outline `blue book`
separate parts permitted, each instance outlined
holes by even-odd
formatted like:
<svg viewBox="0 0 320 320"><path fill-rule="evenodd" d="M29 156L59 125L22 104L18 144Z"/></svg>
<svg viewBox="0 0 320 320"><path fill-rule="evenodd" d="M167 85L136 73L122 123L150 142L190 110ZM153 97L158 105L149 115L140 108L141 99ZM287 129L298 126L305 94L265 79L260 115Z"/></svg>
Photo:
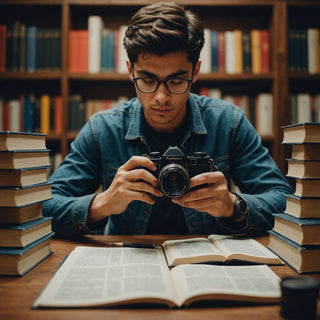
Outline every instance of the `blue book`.
<svg viewBox="0 0 320 320"><path fill-rule="evenodd" d="M26 71L29 72L35 72L36 70L36 66L37 38L37 27L35 26L28 26L26 29Z"/></svg>
<svg viewBox="0 0 320 320"><path fill-rule="evenodd" d="M218 70L218 32L214 30L211 30L211 69L213 72L217 72Z"/></svg>
<svg viewBox="0 0 320 320"><path fill-rule="evenodd" d="M35 241L51 233L52 233L51 223L52 217L41 217L41 218L33 220L20 224L11 226L5 225L0 225L0 247L25 247Z"/></svg>
<svg viewBox="0 0 320 320"><path fill-rule="evenodd" d="M285 213L274 213L275 222L273 230L290 239L300 245L320 245L320 218L297 218L289 214Z"/></svg>
<svg viewBox="0 0 320 320"><path fill-rule="evenodd" d="M106 68L109 72L113 72L115 69L115 34L113 30L109 30L108 34L107 35L107 51L106 53L107 57L107 61Z"/></svg>
<svg viewBox="0 0 320 320"><path fill-rule="evenodd" d="M269 230L269 236L270 234L268 249L274 253L297 272L300 273L311 273L320 272L320 245L308 245L302 246L293 241L277 232L273 230Z"/></svg>
<svg viewBox="0 0 320 320"><path fill-rule="evenodd" d="M34 117L35 103L35 99L31 96L27 97L25 97L24 102L24 132L34 132Z"/></svg>
<svg viewBox="0 0 320 320"><path fill-rule="evenodd" d="M54 235L53 231L45 236L31 243L23 248L16 248L0 247L0 275L18 275L22 276L33 268L46 258L53 253L50 246L50 238Z"/></svg>

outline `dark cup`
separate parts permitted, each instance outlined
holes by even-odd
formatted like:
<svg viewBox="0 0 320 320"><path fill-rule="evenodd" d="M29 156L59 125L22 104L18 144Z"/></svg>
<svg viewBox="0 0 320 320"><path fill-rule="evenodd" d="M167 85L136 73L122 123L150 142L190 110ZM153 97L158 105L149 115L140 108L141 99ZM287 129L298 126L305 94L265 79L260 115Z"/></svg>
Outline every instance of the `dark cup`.
<svg viewBox="0 0 320 320"><path fill-rule="evenodd" d="M319 292L320 284L317 280L311 277L284 277L280 283L282 296L281 297L281 316L287 319L293 320L298 319L313 320L316 318L317 300Z"/></svg>

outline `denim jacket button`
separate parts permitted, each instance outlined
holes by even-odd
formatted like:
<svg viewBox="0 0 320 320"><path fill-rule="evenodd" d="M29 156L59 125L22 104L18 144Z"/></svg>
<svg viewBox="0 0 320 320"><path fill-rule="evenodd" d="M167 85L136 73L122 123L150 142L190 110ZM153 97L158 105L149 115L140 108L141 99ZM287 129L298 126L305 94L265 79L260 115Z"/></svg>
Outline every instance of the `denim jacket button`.
<svg viewBox="0 0 320 320"><path fill-rule="evenodd" d="M137 229L138 234L141 234L142 232L143 231L139 228L140 229Z"/></svg>
<svg viewBox="0 0 320 320"><path fill-rule="evenodd" d="M143 212L145 215L148 215L149 213L147 209L144 209Z"/></svg>
<svg viewBox="0 0 320 320"><path fill-rule="evenodd" d="M198 223L197 221L193 221L192 224L193 227L195 227L199 224Z"/></svg>

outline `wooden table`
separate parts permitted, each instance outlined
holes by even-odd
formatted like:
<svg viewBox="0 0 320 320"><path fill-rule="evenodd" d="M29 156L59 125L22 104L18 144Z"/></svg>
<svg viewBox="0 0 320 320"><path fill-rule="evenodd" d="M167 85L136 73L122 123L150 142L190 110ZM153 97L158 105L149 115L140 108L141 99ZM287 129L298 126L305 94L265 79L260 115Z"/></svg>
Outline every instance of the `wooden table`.
<svg viewBox="0 0 320 320"><path fill-rule="evenodd" d="M166 319L179 320L187 320L192 319L203 320L219 320L230 319L234 320L245 319L260 319L258 320L270 319L274 320L281 319L279 305L239 306L229 305L229 306L218 304L212 307L207 307L183 309L153 308L146 309L138 308L128 308L72 309L61 309L31 310L31 305L50 279L66 255L70 253L77 245L98 246L107 246L111 242L151 243L160 244L167 239L185 238L188 236L86 236L76 240L52 239L51 245L54 253L40 264L22 277L10 277L0 276L0 320L31 319L44 319L48 320L53 319L59 320L74 319L79 320L84 319L129 320L142 319L162 320ZM297 276L298 274L288 266L273 266L271 267L280 277L289 276ZM268 236L256 239L264 245L268 245ZM317 319L320 319L320 300L318 300ZM320 280L320 273L312 276Z"/></svg>

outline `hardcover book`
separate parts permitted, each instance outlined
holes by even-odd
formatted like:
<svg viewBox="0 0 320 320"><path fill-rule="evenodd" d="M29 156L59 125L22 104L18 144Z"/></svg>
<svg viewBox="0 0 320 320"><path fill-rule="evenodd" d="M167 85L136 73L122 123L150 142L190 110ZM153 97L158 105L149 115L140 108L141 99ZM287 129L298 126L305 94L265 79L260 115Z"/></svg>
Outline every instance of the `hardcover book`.
<svg viewBox="0 0 320 320"><path fill-rule="evenodd" d="M284 213L277 213L279 214L274 214L275 222L273 230L286 237L290 239L300 245L320 245L320 218L297 218L291 215Z"/></svg>
<svg viewBox="0 0 320 320"><path fill-rule="evenodd" d="M41 218L42 216L42 201L40 201L33 203L29 203L25 205L20 206L4 207L0 207L0 224L7 224L5 225L23 223L31 220Z"/></svg>
<svg viewBox="0 0 320 320"><path fill-rule="evenodd" d="M34 150L30 149L31 150L20 150L4 151L0 151L0 169L17 169L28 168L38 166L50 166L49 159L49 149Z"/></svg>
<svg viewBox="0 0 320 320"><path fill-rule="evenodd" d="M288 165L287 177L298 178L320 178L320 159L316 160L303 160L291 159L287 159Z"/></svg>
<svg viewBox="0 0 320 320"><path fill-rule="evenodd" d="M304 123L301 123L285 126L282 127L284 136L283 138L283 142L284 144L309 142L320 142L320 123L318 122L308 122Z"/></svg>
<svg viewBox="0 0 320 320"><path fill-rule="evenodd" d="M297 178L295 182L295 194L296 196L305 197L320 197L320 179L309 179L305 178L299 179Z"/></svg>
<svg viewBox="0 0 320 320"><path fill-rule="evenodd" d="M242 301L260 303L278 303L280 299L280 279L267 265L245 266L183 265L175 267L171 271L168 267L161 249L122 248L106 248L77 246L71 253L61 266L33 304L33 308L63 308L116 306L138 304L153 304L166 305L170 307L177 307L188 306L197 301L219 300ZM78 281L85 278L87 281Z"/></svg>
<svg viewBox="0 0 320 320"><path fill-rule="evenodd" d="M286 195L286 213L298 218L320 218L320 213L319 209L320 203L320 197L299 197L295 195Z"/></svg>
<svg viewBox="0 0 320 320"><path fill-rule="evenodd" d="M0 225L0 247L25 247L38 239L43 237L51 233L52 233L51 223L52 217L42 217L37 219L17 225L11 226L6 226Z"/></svg>
<svg viewBox="0 0 320 320"><path fill-rule="evenodd" d="M292 144L292 159L299 160L319 160L320 158L320 143L299 143L301 144L295 143L297 144Z"/></svg>
<svg viewBox="0 0 320 320"><path fill-rule="evenodd" d="M27 204L35 202L42 201L52 198L51 189L51 183L46 183L34 185L23 187L0 187L0 206L6 207L19 206L27 205Z"/></svg>
<svg viewBox="0 0 320 320"><path fill-rule="evenodd" d="M51 254L54 252L51 250L50 241L54 233L51 233L33 242L27 246L23 248L16 248L0 247L0 274L5 275L19 275L21 276L28 272Z"/></svg>
<svg viewBox="0 0 320 320"><path fill-rule="evenodd" d="M0 131L0 151L24 150L37 149L46 149L46 135L38 133L18 132Z"/></svg>
<svg viewBox="0 0 320 320"><path fill-rule="evenodd" d="M43 183L47 181L47 174L49 166L44 166L42 167L37 167L17 169L0 169L0 186L13 186L20 187Z"/></svg>
<svg viewBox="0 0 320 320"><path fill-rule="evenodd" d="M320 246L318 245L301 246L295 242L291 240L272 230L270 230L269 233L270 235L268 248L277 255L297 272L300 273L312 273L320 271Z"/></svg>

